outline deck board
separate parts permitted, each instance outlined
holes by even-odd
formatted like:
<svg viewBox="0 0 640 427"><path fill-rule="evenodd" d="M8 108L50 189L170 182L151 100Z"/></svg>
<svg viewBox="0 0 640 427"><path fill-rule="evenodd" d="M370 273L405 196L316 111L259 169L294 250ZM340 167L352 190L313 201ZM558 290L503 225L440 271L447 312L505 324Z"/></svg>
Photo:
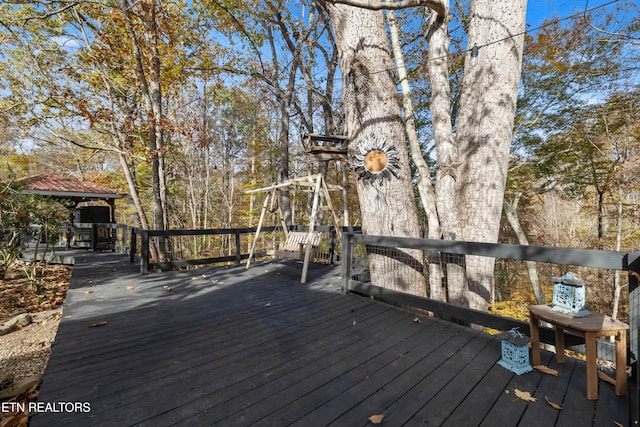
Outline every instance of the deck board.
<svg viewBox="0 0 640 427"><path fill-rule="evenodd" d="M575 360L567 358L563 365L558 365L554 358L548 353L545 361L547 366L558 371L558 377L547 375L543 376L540 383L533 396L541 402L546 402L546 399L558 405L562 406L571 376L575 367ZM528 406L520 422L525 425L544 427L550 425L554 425L559 414L559 410L550 405L542 405Z"/></svg>
<svg viewBox="0 0 640 427"><path fill-rule="evenodd" d="M497 362L500 358L497 343L493 340L487 342L486 346L478 351L474 357L463 368L445 387L416 413L410 420L411 423L420 423L422 422L435 425L441 425L457 407L473 390L475 386Z"/></svg>
<svg viewBox="0 0 640 427"><path fill-rule="evenodd" d="M562 365L557 365L551 353L543 351L543 363L559 370L559 377L534 372L518 376L496 364L500 357L500 340L482 332L423 315L417 315L368 298L340 293L340 268L311 265L307 285L300 285L300 263L279 261L221 269L204 268L143 276L123 256L112 254L88 254L76 260L67 301L39 398L41 402L90 402L90 413L41 413L31 416L31 426L141 425L302 426L365 426L370 415L385 414L384 425L586 426L628 422L628 399L616 397L612 386L601 382L598 402L586 401L584 363L570 358ZM531 392L538 402L526 403L514 395L515 388ZM563 407L555 410L545 402L545 396ZM102 327L88 327L99 320L108 322Z"/></svg>

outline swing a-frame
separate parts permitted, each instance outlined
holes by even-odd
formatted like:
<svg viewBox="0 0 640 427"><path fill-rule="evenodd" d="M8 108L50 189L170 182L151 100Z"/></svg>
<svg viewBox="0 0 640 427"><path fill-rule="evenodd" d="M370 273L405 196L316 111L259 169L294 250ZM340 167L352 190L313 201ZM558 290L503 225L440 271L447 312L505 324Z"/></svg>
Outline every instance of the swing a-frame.
<svg viewBox="0 0 640 427"><path fill-rule="evenodd" d="M267 211L277 210L285 236L284 251L277 252L276 255L284 255L286 250L293 256L303 261L301 283L306 283L306 277L313 250L319 246L320 235L315 231L316 219L320 211L325 211L329 213L335 227L338 241L341 242L341 229L330 198L329 190L342 190L342 187L335 185L327 185L322 175L318 174L310 176L296 178L262 188L246 191L246 193L266 193L262 207L259 221L250 250L246 268L249 268ZM291 188L304 187L313 192L313 200L311 214L309 218L309 224L308 231L304 232L289 231L287 226L284 222L284 217L281 209L277 204L278 190Z"/></svg>

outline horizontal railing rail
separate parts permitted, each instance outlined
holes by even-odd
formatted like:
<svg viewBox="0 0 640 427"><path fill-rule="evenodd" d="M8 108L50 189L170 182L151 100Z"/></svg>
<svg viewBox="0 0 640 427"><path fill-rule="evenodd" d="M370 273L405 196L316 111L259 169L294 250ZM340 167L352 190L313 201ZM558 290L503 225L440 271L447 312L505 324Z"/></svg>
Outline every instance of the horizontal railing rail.
<svg viewBox="0 0 640 427"><path fill-rule="evenodd" d="M426 310L440 317L500 330L518 329L526 334L530 334L530 327L528 322L470 309L377 286L355 279L353 262L354 258L354 245L365 245L368 253L375 247L390 248L416 249L432 253L449 254L460 256L471 255L490 257L508 260L517 260L625 271L628 279L631 350L635 358L633 375L637 375L640 310L640 289L637 284L640 273L640 252L630 252L527 246L507 244L499 244L368 235L344 233L342 243L342 269L343 291L365 295L398 305ZM540 341L554 345L554 331L549 328L541 328ZM565 333L566 346L576 346L584 344L584 339Z"/></svg>
<svg viewBox="0 0 640 427"><path fill-rule="evenodd" d="M227 262L232 262L239 264L243 260L248 258L248 253L242 253L240 238L241 235L255 233L257 227L250 227L246 228L216 229L188 229L166 230L146 230L139 228L132 228L130 239L130 262L135 263L139 255L141 274L147 274L153 270L169 270L177 268ZM235 249L234 254L226 256L197 258L193 259L164 261L160 262L150 262L150 239L154 237L168 238L178 236L211 236L213 235L233 235L235 239ZM276 231L280 227L262 227L262 231L267 232ZM140 254L137 253L138 241L137 240L140 235ZM266 253L259 252L255 256L265 256Z"/></svg>
<svg viewBox="0 0 640 427"><path fill-rule="evenodd" d="M168 270L185 267L230 262L238 264L249 257L249 253L243 253L240 236L257 232L257 227L243 228L195 229L155 230L146 230L139 228L130 228L130 261L134 264L139 258L142 275L154 270ZM180 236L212 236L215 235L234 235L235 245L234 253L226 256L197 258L191 259L170 260L159 262L150 262L150 239L155 237L160 238L170 238ZM339 247L336 228L332 226L315 226L314 231L325 233L329 236L327 259L327 263L332 263L337 259L336 251ZM278 232L283 228L279 226L260 227L260 233ZM298 225L293 225L287 228L291 231L307 231L310 226ZM343 227L341 232L352 232L356 233L360 232L360 227ZM259 251L253 255L260 258L268 255L266 251ZM140 250L138 253L138 235L140 240Z"/></svg>

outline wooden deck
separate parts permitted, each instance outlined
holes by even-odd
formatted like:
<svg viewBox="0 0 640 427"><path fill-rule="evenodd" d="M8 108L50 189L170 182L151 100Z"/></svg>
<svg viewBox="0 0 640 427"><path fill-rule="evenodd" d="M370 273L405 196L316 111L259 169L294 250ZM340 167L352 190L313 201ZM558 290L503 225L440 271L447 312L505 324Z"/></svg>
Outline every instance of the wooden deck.
<svg viewBox="0 0 640 427"><path fill-rule="evenodd" d="M202 269L140 276L124 255L90 254L77 258L62 320L39 397L39 402L88 402L90 412L42 412L32 415L30 426L220 425L225 426L366 426L371 415L384 414L383 425L510 426L608 426L629 424L629 399L615 397L613 386L601 382L598 401L586 400L585 363L570 358L558 367L550 352L543 352L543 362L560 372L558 377L534 372L518 376L495 364L500 358L500 341L490 335L447 322L416 315L370 299L341 293L338 268L312 265L306 286L299 283L301 265L293 261L258 264L247 270L242 266L219 269ZM530 392L537 402L526 402L516 396L516 390ZM550 406L544 397L562 406L561 411ZM89 327L96 322L108 322L103 326Z"/></svg>

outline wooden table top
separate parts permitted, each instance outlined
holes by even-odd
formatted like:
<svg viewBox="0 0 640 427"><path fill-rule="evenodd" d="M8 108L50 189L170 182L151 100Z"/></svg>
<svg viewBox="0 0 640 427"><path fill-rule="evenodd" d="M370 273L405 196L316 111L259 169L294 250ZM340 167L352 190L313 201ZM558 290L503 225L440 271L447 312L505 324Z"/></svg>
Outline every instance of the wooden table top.
<svg viewBox="0 0 640 427"><path fill-rule="evenodd" d="M629 325L598 312L593 312L589 315L584 317L574 317L570 315L554 311L550 306L544 305L532 305L528 307L531 313L538 319L549 322L568 329L573 329L579 331L589 332L606 331L616 331L629 329Z"/></svg>

